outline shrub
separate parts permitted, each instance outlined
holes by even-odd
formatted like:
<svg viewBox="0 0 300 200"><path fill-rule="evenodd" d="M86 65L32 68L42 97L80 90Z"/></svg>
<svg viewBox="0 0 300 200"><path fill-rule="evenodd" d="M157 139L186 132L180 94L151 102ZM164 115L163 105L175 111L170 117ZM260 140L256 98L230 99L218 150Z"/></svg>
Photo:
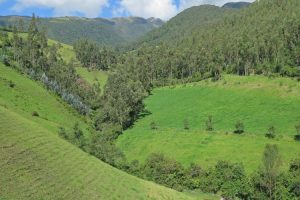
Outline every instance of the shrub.
<svg viewBox="0 0 300 200"><path fill-rule="evenodd" d="M68 135L65 129L66 128L60 127L59 126L59 130L58 133L60 137L64 139L68 139Z"/></svg>
<svg viewBox="0 0 300 200"><path fill-rule="evenodd" d="M9 87L14 88L16 85L14 82L10 81L9 82Z"/></svg>
<svg viewBox="0 0 300 200"><path fill-rule="evenodd" d="M276 131L275 127L273 126L269 127L269 128L266 134L265 135L266 137L272 139L276 137L275 133Z"/></svg>
<svg viewBox="0 0 300 200"><path fill-rule="evenodd" d="M155 130L159 129L158 128L157 125L153 120L150 124L150 129Z"/></svg>
<svg viewBox="0 0 300 200"><path fill-rule="evenodd" d="M184 125L184 129L186 130L189 130L190 129L189 124L189 123L188 119L184 119L184 123L183 121Z"/></svg>
<svg viewBox="0 0 300 200"><path fill-rule="evenodd" d="M239 134L245 133L244 132L244 126L243 122L239 121L237 121L237 123L235 125L235 129L234 133Z"/></svg>
<svg viewBox="0 0 300 200"><path fill-rule="evenodd" d="M33 111L32 114L33 117L39 117L40 116L38 112L37 111Z"/></svg>
<svg viewBox="0 0 300 200"><path fill-rule="evenodd" d="M294 138L296 141L300 141L300 124L295 126L296 130L296 136L295 134Z"/></svg>
<svg viewBox="0 0 300 200"><path fill-rule="evenodd" d="M214 130L213 125L213 120L211 115L210 115L207 120L206 123L206 131L213 131Z"/></svg>
<svg viewBox="0 0 300 200"><path fill-rule="evenodd" d="M185 179L185 175L183 166L178 162L174 160L167 158L162 154L151 154L147 159L143 168L143 172L145 176L148 179L155 182L169 187L175 189L179 191L183 191L183 184Z"/></svg>

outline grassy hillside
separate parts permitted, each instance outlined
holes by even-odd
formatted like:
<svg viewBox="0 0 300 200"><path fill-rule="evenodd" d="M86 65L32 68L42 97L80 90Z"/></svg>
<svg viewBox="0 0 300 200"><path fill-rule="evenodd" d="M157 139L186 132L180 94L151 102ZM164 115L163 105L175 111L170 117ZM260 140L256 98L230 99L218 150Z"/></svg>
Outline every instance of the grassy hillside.
<svg viewBox="0 0 300 200"><path fill-rule="evenodd" d="M68 44L72 44L76 41L81 38L87 38L101 45L113 46L132 41L157 27L161 26L163 23L161 20L152 18L146 19L135 17L122 18L104 19L100 18L92 19L76 17L61 17L59 18L40 18L39 21L41 27L46 27L48 37L57 41ZM19 20L21 17L24 21L25 27L26 28L30 20L30 17L8 16L0 17L0 26L5 26L14 25L19 26Z"/></svg>
<svg viewBox="0 0 300 200"><path fill-rule="evenodd" d="M165 88L155 89L152 95L145 101L147 110L152 113L142 118L130 129L118 139L118 145L131 160L136 159L143 161L151 152L162 152L186 165L195 162L207 167L219 160L228 160L234 162L243 162L247 171L254 171L261 163L261 156L266 143L277 143L285 166L300 150L300 143L293 141L293 137L296 133L295 125L300 123L300 82L284 78L269 79L265 77L255 76L246 77L230 76L225 76L224 80L217 82L208 82L204 81L174 88ZM241 135L233 134L236 122L240 120L245 124L245 133ZM213 118L215 132L206 132L205 122L210 114ZM277 136L274 140L265 138L265 134L270 126L275 126ZM153 121L158 125L158 130L151 130L150 125ZM190 130L184 130L184 119L188 120Z"/></svg>
<svg viewBox="0 0 300 200"><path fill-rule="evenodd" d="M4 199L189 199L187 196L166 188L138 179L109 166L83 152L42 127L37 123L23 117L0 106L0 156L1 160L0 171L0 197Z"/></svg>
<svg viewBox="0 0 300 200"><path fill-rule="evenodd" d="M0 105L4 107L17 113L23 117L31 120L37 123L44 128L54 133L58 132L58 127L64 127L68 129L72 128L76 122L79 122L84 129L88 128L87 124L84 122L86 119L79 115L70 107L57 97L45 90L43 86L16 72L15 70L5 67L0 63ZM33 117L31 113L36 112L39 114L39 117ZM10 87L10 83L15 84L14 88Z"/></svg>
<svg viewBox="0 0 300 200"><path fill-rule="evenodd" d="M48 92L40 85L19 74L13 70L5 67L1 63L0 68L0 158L1 162L0 167L0 199L189 199L189 197L174 191L134 177L113 168L107 165L95 158L83 152L79 149L69 143L58 137L57 130L58 126L70 127L78 120L84 128L87 126L83 119L79 116L70 108L53 95ZM40 116L35 118L31 115L33 111L37 111Z"/></svg>

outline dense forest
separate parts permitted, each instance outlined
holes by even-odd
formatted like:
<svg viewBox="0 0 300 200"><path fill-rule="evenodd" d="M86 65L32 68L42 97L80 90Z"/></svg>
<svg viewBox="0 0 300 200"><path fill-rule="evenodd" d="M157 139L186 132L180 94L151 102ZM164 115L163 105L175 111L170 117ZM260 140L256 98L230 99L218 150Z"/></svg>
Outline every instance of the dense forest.
<svg viewBox="0 0 300 200"><path fill-rule="evenodd" d="M11 31L13 36L9 37L6 31L1 31L1 55L0 60L8 66L14 68L27 75L32 79L43 83L45 87L54 92L82 114L90 117L92 138L87 141L77 124L70 133L60 126L59 132L60 136L100 159L131 174L153 181L178 190L200 190L206 192L222 194L225 199L297 199L300 195L300 162L297 158L284 173L279 171L280 161L279 151L276 145L266 145L263 157L263 168L252 175L247 175L242 165L221 161L211 168L205 169L195 164L191 164L190 168L185 168L179 163L160 154L152 154L142 165L136 161L128 163L125 156L115 145L115 141L122 131L130 127L140 117L142 111L145 111L143 100L151 93L152 87L190 82L211 78L215 81L222 79L222 74L228 73L246 76L253 74L261 74L269 76L286 76L300 78L300 2L296 0L283 1L279 0L261 0L242 10L235 11L208 6L197 8L191 8L189 13L192 17L202 9L207 11L210 15L203 13L201 20L185 25L186 18L184 13L174 18L164 26L147 35L139 45L135 44L126 52L100 47L89 40L83 39L74 43L74 49L77 58L83 66L90 69L107 70L111 72L102 95L99 84L91 86L77 75L73 63L64 61L58 53L59 45L48 45L45 31L38 27L37 18L33 16L25 35L18 33L18 28L14 27ZM180 30L173 24L182 24Z"/></svg>
<svg viewBox="0 0 300 200"><path fill-rule="evenodd" d="M192 80L197 80L211 76L220 79L222 72L242 75L259 74L269 75L272 74L295 77L299 77L299 6L299 2L294 0L288 1L264 0L253 4L247 8L227 15L224 20L217 22L212 22L205 26L199 27L191 34L184 37L180 40L176 38L168 40L157 45L145 45L136 49L133 53L137 58L137 62L143 63L142 70L149 71L152 82L156 81L162 84L178 79L187 81ZM156 31L166 32L165 28L172 32L172 29L167 24ZM169 43L178 44L174 47ZM177 17L171 20L173 24ZM182 19L179 15L179 21Z"/></svg>

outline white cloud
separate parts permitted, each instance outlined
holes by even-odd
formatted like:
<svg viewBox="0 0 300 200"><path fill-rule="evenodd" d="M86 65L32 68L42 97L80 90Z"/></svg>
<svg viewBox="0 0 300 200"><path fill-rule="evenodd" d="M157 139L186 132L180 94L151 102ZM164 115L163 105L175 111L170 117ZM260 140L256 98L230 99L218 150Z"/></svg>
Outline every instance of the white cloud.
<svg viewBox="0 0 300 200"><path fill-rule="evenodd" d="M139 16L146 18L152 17L164 19L165 20L170 18L177 14L177 8L173 0L120 0L120 6L117 10L117 13L125 13L130 15Z"/></svg>
<svg viewBox="0 0 300 200"><path fill-rule="evenodd" d="M248 2L253 2L256 0L180 0L179 12L190 7L195 6L201 5L208 4L219 6L221 6L229 2L241 2L239 1Z"/></svg>
<svg viewBox="0 0 300 200"><path fill-rule="evenodd" d="M54 15L57 16L66 16L73 15L77 13L80 13L87 17L98 17L100 13L105 6L108 6L108 0L55 0L17 0L16 3L12 9L19 12L27 8L34 7L40 8L40 7L53 9L54 11Z"/></svg>

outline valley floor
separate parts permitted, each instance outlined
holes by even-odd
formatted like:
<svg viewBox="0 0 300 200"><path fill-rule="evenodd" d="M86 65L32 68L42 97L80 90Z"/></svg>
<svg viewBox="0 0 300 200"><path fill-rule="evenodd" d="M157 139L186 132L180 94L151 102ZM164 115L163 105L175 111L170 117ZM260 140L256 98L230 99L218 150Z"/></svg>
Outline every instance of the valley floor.
<svg viewBox="0 0 300 200"><path fill-rule="evenodd" d="M145 101L147 112L145 116L138 120L134 126L119 137L117 144L125 153L130 160L138 160L144 162L150 153L163 153L169 157L178 160L186 166L193 162L205 167L211 166L220 160L243 163L248 173L256 170L261 164L262 153L266 144L277 144L283 161L284 169L288 166L290 160L294 158L300 151L300 143L295 141L293 137L296 133L295 126L300 123L300 83L294 80L283 78L270 78L258 76L243 77L233 76L225 76L223 80L217 82L203 81L196 83L155 89L150 97ZM236 121L242 121L245 127L245 132L241 135L234 134ZM270 126L274 126L277 134L276 139L269 139L264 136ZM210 132L206 131L206 123L208 116L212 116L214 131ZM150 126L151 122L157 125L157 130L152 130ZM189 131L184 129L184 123L188 124Z"/></svg>

